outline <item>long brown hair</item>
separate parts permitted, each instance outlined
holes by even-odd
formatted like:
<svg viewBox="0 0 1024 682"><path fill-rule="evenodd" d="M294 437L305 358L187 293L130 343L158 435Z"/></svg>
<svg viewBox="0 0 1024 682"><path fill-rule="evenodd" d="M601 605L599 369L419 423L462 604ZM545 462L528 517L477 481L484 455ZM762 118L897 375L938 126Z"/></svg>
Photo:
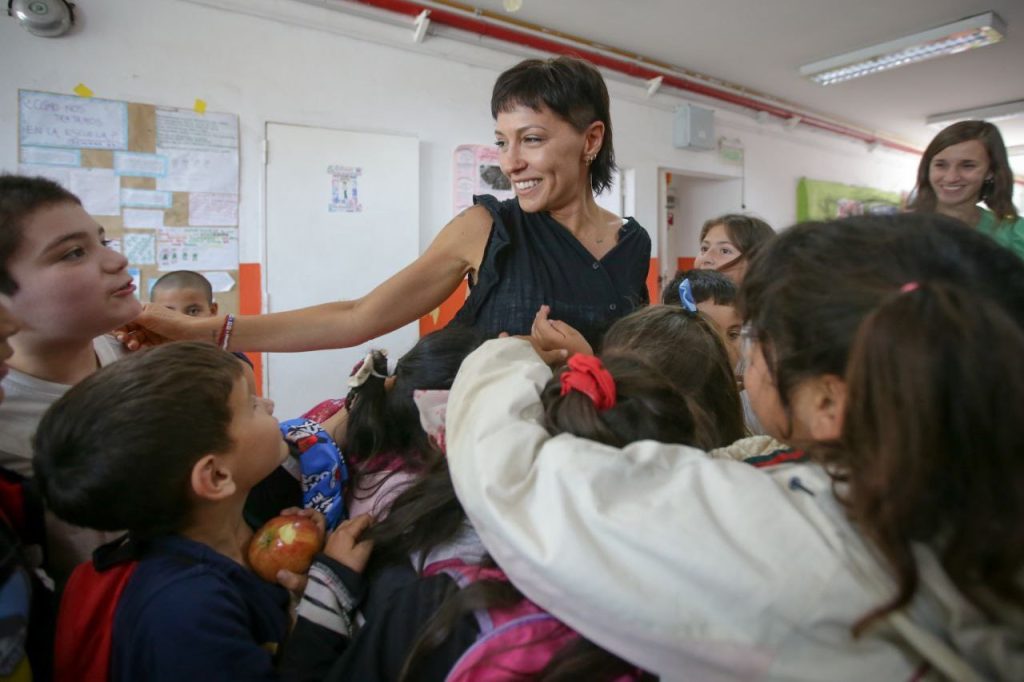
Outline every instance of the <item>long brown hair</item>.
<svg viewBox="0 0 1024 682"><path fill-rule="evenodd" d="M603 341L603 352L624 351L635 353L660 370L676 390L691 398L699 408L697 428L692 445L708 450L728 445L747 435L739 392L723 338L713 323L701 313L693 315L679 306L651 305L617 320L607 332Z"/></svg>
<svg viewBox="0 0 1024 682"><path fill-rule="evenodd" d="M895 598L869 613L856 628L907 603L916 591L918 576L910 542L922 542L936 549L945 571L963 594L984 609L981 591L1020 602L1020 590L1005 583L1022 565L1024 518L1020 427L1024 402L1020 336L1024 323L1024 261L977 231L965 229L960 221L937 214L904 214L893 216L866 216L792 226L756 255L740 290L739 309L760 344L782 405L789 411L794 391L804 380L825 374L847 377L852 389L841 442L810 447L811 454L831 462L830 473L852 486L845 498L852 518L888 561L900 590ZM920 283L923 292L892 300L907 283ZM955 300L943 287L970 292Z"/></svg>
<svg viewBox="0 0 1024 682"><path fill-rule="evenodd" d="M930 166L933 158L939 153L950 146L973 140L981 142L985 148L989 159L989 171L993 179L983 185L979 199L991 209L999 221L1015 221L1020 216L1012 201L1014 180L1008 160L1006 149L998 127L989 122L972 120L959 122L945 128L935 136L926 149L919 165L914 197L907 208L916 212L935 212L937 205L937 198L929 179Z"/></svg>
<svg viewBox="0 0 1024 682"><path fill-rule="evenodd" d="M849 488L842 496L852 520L865 529L888 562L897 579L897 595L859 621L857 632L875 619L909 604L920 578L911 543L924 543L935 547L946 572L959 589L979 607L1008 602L1024 608L1024 589L1018 580L1024 565L1024 405L1024 330L997 305L961 288L923 282L913 290L892 296L864 319L853 345L847 377L849 392L843 433L833 461Z"/></svg>

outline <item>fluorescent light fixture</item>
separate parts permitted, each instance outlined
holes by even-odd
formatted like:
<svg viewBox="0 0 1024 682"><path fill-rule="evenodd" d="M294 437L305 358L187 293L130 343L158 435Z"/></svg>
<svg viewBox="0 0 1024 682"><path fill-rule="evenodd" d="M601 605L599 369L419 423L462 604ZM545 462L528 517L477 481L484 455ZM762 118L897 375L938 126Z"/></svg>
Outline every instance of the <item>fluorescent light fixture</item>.
<svg viewBox="0 0 1024 682"><path fill-rule="evenodd" d="M927 117L926 122L928 126L940 127L960 121L969 120L985 120L991 122L1024 116L1024 99L970 109L960 110L932 115Z"/></svg>
<svg viewBox="0 0 1024 682"><path fill-rule="evenodd" d="M897 67L996 43L1002 40L1007 29L1002 19L993 12L987 12L915 34L802 66L799 70L801 76L808 77L823 86L842 82Z"/></svg>

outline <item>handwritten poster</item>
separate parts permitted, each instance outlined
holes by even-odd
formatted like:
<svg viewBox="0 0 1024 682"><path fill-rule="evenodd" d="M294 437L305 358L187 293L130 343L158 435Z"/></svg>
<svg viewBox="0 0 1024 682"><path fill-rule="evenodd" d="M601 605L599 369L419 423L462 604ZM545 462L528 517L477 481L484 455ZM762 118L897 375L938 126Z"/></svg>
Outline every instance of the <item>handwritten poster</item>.
<svg viewBox="0 0 1024 682"><path fill-rule="evenodd" d="M157 255L159 271L169 271L182 269L199 270L233 270L238 268L239 259L238 250L238 228L162 228L157 231Z"/></svg>
<svg viewBox="0 0 1024 682"><path fill-rule="evenodd" d="M157 108L156 113L157 137L157 146L166 148L197 149L203 150L213 148L238 149L238 120L236 116L228 114L205 113L201 114L186 110Z"/></svg>
<svg viewBox="0 0 1024 682"><path fill-rule="evenodd" d="M239 159L237 151L225 149L206 150L186 149L177 149L157 147L157 153L169 159L167 175L157 180L157 189L178 192L208 192L234 194L238 193Z"/></svg>
<svg viewBox="0 0 1024 682"><path fill-rule="evenodd" d="M127 103L123 102L22 90L19 94L20 143L24 146L33 146L122 150L128 147L128 126Z"/></svg>
<svg viewBox="0 0 1024 682"><path fill-rule="evenodd" d="M114 152L114 169L118 176L164 177L167 172L168 160L165 156L154 154L130 152Z"/></svg>
<svg viewBox="0 0 1024 682"><path fill-rule="evenodd" d="M238 195L232 194L206 193L196 192L189 195L189 224L193 226L233 226L238 224Z"/></svg>
<svg viewBox="0 0 1024 682"><path fill-rule="evenodd" d="M99 168L71 169L69 176L68 189L80 199L86 212L95 216L115 216L120 214L120 183L119 179L112 170Z"/></svg>

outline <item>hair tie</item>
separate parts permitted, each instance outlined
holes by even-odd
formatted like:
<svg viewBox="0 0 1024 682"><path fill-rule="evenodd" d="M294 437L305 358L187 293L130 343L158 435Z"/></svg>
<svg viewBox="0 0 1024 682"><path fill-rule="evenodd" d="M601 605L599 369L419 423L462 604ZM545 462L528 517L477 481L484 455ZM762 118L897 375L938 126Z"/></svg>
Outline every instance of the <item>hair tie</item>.
<svg viewBox="0 0 1024 682"><path fill-rule="evenodd" d="M371 375L381 379L387 379L386 375L375 370L374 351L370 351L353 369L347 382L349 387L354 388L361 387ZM386 359L387 355L385 350L376 351Z"/></svg>
<svg viewBox="0 0 1024 682"><path fill-rule="evenodd" d="M697 314L698 310L696 302L693 295L691 282L688 278L684 278L679 285L679 295L681 306L693 316Z"/></svg>
<svg viewBox="0 0 1024 682"><path fill-rule="evenodd" d="M567 370L563 372L560 378L561 388L560 395L565 396L571 391L578 391L589 397L598 411L604 411L616 404L616 391L614 379L598 358L592 355L576 354L569 358Z"/></svg>
<svg viewBox="0 0 1024 682"><path fill-rule="evenodd" d="M900 293L907 293L912 292L920 288L920 284L916 281L911 281L906 283L900 287Z"/></svg>

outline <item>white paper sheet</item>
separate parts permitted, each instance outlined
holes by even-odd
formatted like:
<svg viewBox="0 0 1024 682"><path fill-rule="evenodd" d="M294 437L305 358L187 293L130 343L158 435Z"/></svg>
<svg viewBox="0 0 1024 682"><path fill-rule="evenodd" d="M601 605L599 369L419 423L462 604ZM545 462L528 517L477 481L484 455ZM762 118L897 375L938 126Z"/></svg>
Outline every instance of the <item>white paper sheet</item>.
<svg viewBox="0 0 1024 682"><path fill-rule="evenodd" d="M126 149L128 141L127 103L123 102L22 90L19 94L20 145L72 148Z"/></svg>
<svg viewBox="0 0 1024 682"><path fill-rule="evenodd" d="M77 149L67 149L25 146L21 148L21 162L25 164L38 164L76 167L81 166L81 151Z"/></svg>
<svg viewBox="0 0 1024 682"><path fill-rule="evenodd" d="M70 170L70 191L79 198L85 211L91 215L108 216L120 215L120 181L112 169L89 168Z"/></svg>
<svg viewBox="0 0 1024 682"><path fill-rule="evenodd" d="M164 226L164 211L159 209L148 209L124 208L122 215L122 223L125 228L157 229Z"/></svg>
<svg viewBox="0 0 1024 682"><path fill-rule="evenodd" d="M114 152L114 170L117 175L127 176L162 177L167 174L168 166L168 160L165 155L129 152Z"/></svg>
<svg viewBox="0 0 1024 682"><path fill-rule="evenodd" d="M185 110L157 108L156 112L157 146L162 147L194 149L224 148L238 150L238 117L232 114L206 113L200 114L196 112Z"/></svg>
<svg viewBox="0 0 1024 682"><path fill-rule="evenodd" d="M232 290L235 285L235 281L230 273L222 271L208 271L202 273L210 283L214 292L227 292Z"/></svg>
<svg viewBox="0 0 1024 682"><path fill-rule="evenodd" d="M121 204L124 206L154 208L170 208L172 203L172 197L170 192L150 190L134 189L125 188L121 190Z"/></svg>
<svg viewBox="0 0 1024 682"><path fill-rule="evenodd" d="M166 156L169 162L167 176L157 179L157 189L170 191L238 194L238 154L236 150L204 150L176 149L157 147L157 153Z"/></svg>
<svg viewBox="0 0 1024 682"><path fill-rule="evenodd" d="M156 263L155 247L156 241L154 232L137 233L133 232L128 232L124 234L124 253L130 264L141 265L149 265Z"/></svg>
<svg viewBox="0 0 1024 682"><path fill-rule="evenodd" d="M238 246L238 228L189 228L162 228L157 231L157 255L159 271L169 271L181 269L202 270L230 270L237 269L239 263Z"/></svg>
<svg viewBox="0 0 1024 682"><path fill-rule="evenodd" d="M20 164L18 168L19 174L31 177L43 177L52 180L70 191L70 173L71 169L64 167L40 165Z"/></svg>
<svg viewBox="0 0 1024 682"><path fill-rule="evenodd" d="M196 192L189 195L189 224L195 226L234 226L238 224L238 194L203 193Z"/></svg>

